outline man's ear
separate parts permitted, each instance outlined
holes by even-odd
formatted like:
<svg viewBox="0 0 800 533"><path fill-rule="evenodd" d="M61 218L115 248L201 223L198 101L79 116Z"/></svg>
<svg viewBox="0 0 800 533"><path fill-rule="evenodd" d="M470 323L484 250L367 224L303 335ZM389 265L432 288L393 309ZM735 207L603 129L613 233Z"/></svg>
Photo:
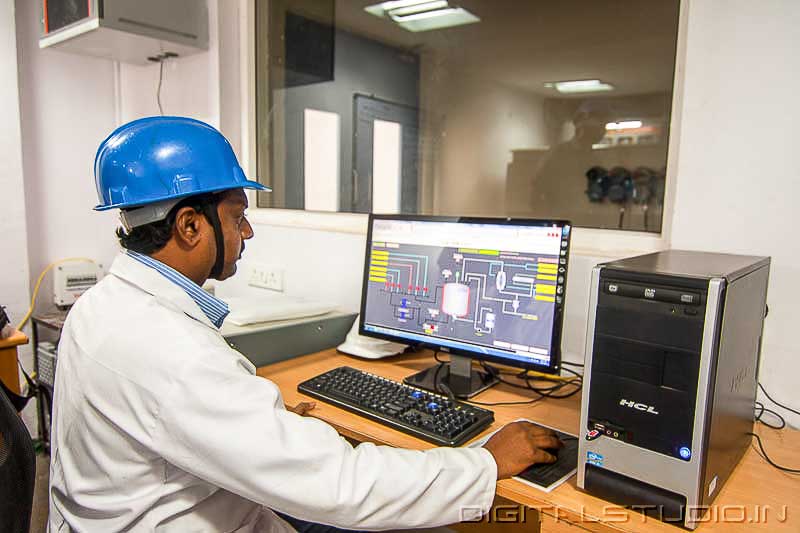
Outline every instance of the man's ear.
<svg viewBox="0 0 800 533"><path fill-rule="evenodd" d="M194 248L201 241L206 221L204 215L193 208L187 206L178 210L173 228L173 235L179 245L185 248Z"/></svg>

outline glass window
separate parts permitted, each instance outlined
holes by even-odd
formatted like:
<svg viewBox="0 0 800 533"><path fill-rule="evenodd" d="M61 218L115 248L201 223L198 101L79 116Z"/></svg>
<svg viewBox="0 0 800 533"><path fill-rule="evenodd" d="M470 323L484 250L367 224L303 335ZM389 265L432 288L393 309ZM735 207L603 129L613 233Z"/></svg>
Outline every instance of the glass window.
<svg viewBox="0 0 800 533"><path fill-rule="evenodd" d="M260 179L274 188L273 194L259 194L258 206L330 211L564 218L578 226L660 232L661 228L680 0L563 0L556 2L505 0L394 0L386 2L347 0L270 0L256 2L257 164Z"/></svg>

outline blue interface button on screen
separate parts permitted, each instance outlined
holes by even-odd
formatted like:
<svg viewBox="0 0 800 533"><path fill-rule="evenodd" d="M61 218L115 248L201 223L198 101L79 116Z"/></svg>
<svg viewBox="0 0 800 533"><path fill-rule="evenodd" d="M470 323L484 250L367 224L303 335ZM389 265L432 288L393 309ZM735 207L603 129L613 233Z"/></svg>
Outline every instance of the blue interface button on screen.
<svg viewBox="0 0 800 533"><path fill-rule="evenodd" d="M681 458L685 460L689 460L691 456L691 451L688 447L684 446L679 449L679 454Z"/></svg>

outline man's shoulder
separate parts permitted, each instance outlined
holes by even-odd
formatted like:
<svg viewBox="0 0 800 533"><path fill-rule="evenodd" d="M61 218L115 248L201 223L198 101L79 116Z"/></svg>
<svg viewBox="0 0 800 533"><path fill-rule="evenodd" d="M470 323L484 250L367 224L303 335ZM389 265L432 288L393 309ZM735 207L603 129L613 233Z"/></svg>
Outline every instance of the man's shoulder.
<svg viewBox="0 0 800 533"><path fill-rule="evenodd" d="M110 275L84 294L69 313L65 329L87 354L107 362L132 358L140 361L146 359L158 366L168 365L173 366L192 353L216 348L225 349L229 348L215 331L187 315L176 307L119 278Z"/></svg>
<svg viewBox="0 0 800 533"><path fill-rule="evenodd" d="M196 378L195 367L235 374L244 370L238 360L241 356L230 348L219 333L135 286L129 286L122 280L110 281L103 286L98 284L93 291L82 296L68 319L59 349L59 366L63 362L72 375L79 375L86 388L85 394L97 394L101 391L135 391L134 396L146 396L159 401L167 396L176 383Z"/></svg>
<svg viewBox="0 0 800 533"><path fill-rule="evenodd" d="M158 322L173 320L184 321L188 324L195 322L182 311L178 306L173 304L167 299L150 293L140 287L114 275L110 274L80 297L71 310L68 316L78 318L99 318L112 322L116 320Z"/></svg>

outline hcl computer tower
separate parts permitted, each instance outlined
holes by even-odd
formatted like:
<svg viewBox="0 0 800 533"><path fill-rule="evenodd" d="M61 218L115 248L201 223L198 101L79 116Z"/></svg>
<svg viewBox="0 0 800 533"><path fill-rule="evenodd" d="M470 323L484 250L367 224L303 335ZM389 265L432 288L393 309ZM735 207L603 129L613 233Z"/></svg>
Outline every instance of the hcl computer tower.
<svg viewBox="0 0 800 533"><path fill-rule="evenodd" d="M759 360L770 263L770 258L671 250L597 265L592 274L585 358L585 383L582 401L578 473L578 487L608 501L632 507L664 520L693 530L751 443Z"/></svg>

